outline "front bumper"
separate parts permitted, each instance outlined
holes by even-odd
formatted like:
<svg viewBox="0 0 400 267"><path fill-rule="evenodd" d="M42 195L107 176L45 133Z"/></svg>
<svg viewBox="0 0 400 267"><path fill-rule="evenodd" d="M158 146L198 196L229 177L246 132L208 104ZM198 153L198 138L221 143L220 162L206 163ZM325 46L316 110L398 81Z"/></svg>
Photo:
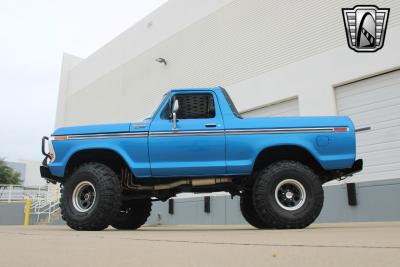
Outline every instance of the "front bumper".
<svg viewBox="0 0 400 267"><path fill-rule="evenodd" d="M40 166L40 171L41 177L54 184L58 182L62 183L63 181L63 179L61 177L53 176L48 166L48 161L51 157L50 152L48 154L45 149L46 143L46 141L49 141L49 139L46 135L42 138L42 142L41 147L42 153L45 157L42 162L42 166Z"/></svg>
<svg viewBox="0 0 400 267"><path fill-rule="evenodd" d="M42 166L44 165L40 166L40 171L41 177L45 179L49 182L54 183L54 184L58 182L61 183L63 182L63 178L61 177L54 176L52 175L48 166Z"/></svg>

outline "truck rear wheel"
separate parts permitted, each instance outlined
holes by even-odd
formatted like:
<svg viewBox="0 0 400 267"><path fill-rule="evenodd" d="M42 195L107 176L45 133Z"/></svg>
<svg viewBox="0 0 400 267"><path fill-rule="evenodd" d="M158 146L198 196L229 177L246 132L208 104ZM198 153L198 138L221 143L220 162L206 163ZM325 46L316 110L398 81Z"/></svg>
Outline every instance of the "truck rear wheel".
<svg viewBox="0 0 400 267"><path fill-rule="evenodd" d="M133 230L137 229L143 225L147 220L151 213L151 209L152 205L151 199L138 199L123 203L122 207L120 211L116 216L111 223L111 226L119 230Z"/></svg>
<svg viewBox="0 0 400 267"><path fill-rule="evenodd" d="M102 164L93 162L84 164L80 166L68 177L62 187L60 205L62 217L70 228L77 230L95 231L102 230L108 227L112 219L118 213L121 201L121 190L120 183L117 176L114 171L107 166Z"/></svg>
<svg viewBox="0 0 400 267"><path fill-rule="evenodd" d="M261 218L266 224L278 229L283 229L304 228L313 223L320 213L323 205L324 196L321 182L317 175L308 167L298 162L292 161L281 161L272 164L260 172L254 184L253 191L253 200L256 211Z"/></svg>
<svg viewBox="0 0 400 267"><path fill-rule="evenodd" d="M251 192L245 192L240 198L240 208L242 215L249 224L259 229L266 229L271 228L271 226L265 223L257 213L254 206Z"/></svg>

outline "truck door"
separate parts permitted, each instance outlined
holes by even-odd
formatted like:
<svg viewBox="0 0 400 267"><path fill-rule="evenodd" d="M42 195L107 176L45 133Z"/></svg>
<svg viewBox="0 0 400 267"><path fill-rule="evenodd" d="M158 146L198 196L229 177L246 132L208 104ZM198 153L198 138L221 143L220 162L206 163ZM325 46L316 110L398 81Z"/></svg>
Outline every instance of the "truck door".
<svg viewBox="0 0 400 267"><path fill-rule="evenodd" d="M225 155L225 139L224 126L220 108L219 109L218 100L213 92L209 91L192 92L172 92L169 99L155 116L150 126L149 139L149 151L151 170L152 176L198 176L221 175L225 174L226 170ZM172 104L175 100L179 103L179 108L176 112L176 128L173 130L172 109Z"/></svg>

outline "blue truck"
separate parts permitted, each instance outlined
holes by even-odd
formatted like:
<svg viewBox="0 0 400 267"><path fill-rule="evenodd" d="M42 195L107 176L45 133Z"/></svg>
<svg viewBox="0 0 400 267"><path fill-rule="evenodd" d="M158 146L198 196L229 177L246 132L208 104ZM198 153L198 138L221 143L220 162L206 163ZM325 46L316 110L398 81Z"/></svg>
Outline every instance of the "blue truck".
<svg viewBox="0 0 400 267"><path fill-rule="evenodd" d="M322 209L324 198L322 184L335 179L342 179L362 170L362 159L355 160L355 128L349 117L274 117L242 118L225 89L221 87L172 90L165 94L160 104L151 116L140 122L69 127L58 128L50 137L42 137L42 152L45 156L40 170L41 176L49 182L62 184L60 204L62 217L71 228L77 230L102 230L111 225L117 229L136 229L143 225L150 214L153 201L165 201L181 192L229 192L232 196L240 196L240 210L248 223L259 229L280 229L303 228L314 222Z"/></svg>

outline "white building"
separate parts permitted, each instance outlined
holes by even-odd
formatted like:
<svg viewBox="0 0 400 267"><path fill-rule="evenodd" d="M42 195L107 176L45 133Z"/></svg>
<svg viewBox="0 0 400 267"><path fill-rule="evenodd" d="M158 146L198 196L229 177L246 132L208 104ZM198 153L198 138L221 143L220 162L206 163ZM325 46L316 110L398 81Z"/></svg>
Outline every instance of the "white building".
<svg viewBox="0 0 400 267"><path fill-rule="evenodd" d="M40 175L39 168L41 164L41 162L29 160L19 160L14 162L6 161L6 164L13 169L19 173L20 173L20 178L22 182L22 186L28 187L33 186L42 186L47 184L45 179L43 179Z"/></svg>
<svg viewBox="0 0 400 267"><path fill-rule="evenodd" d="M351 8L360 1L322 1L228 0L171 0L84 60L65 53L62 68L56 126L136 121L145 118L158 104L163 93L172 88L213 86L220 85L227 89L239 110L246 116L293 115L309 116L320 115L350 115L358 128L371 127L358 133L358 157L365 160L365 170L359 175L354 177L352 181L400 178L400 1L373 1L375 5L384 8L391 8L384 47L376 53L356 53L348 47L341 8ZM157 57L166 59L167 65L157 62Z"/></svg>

